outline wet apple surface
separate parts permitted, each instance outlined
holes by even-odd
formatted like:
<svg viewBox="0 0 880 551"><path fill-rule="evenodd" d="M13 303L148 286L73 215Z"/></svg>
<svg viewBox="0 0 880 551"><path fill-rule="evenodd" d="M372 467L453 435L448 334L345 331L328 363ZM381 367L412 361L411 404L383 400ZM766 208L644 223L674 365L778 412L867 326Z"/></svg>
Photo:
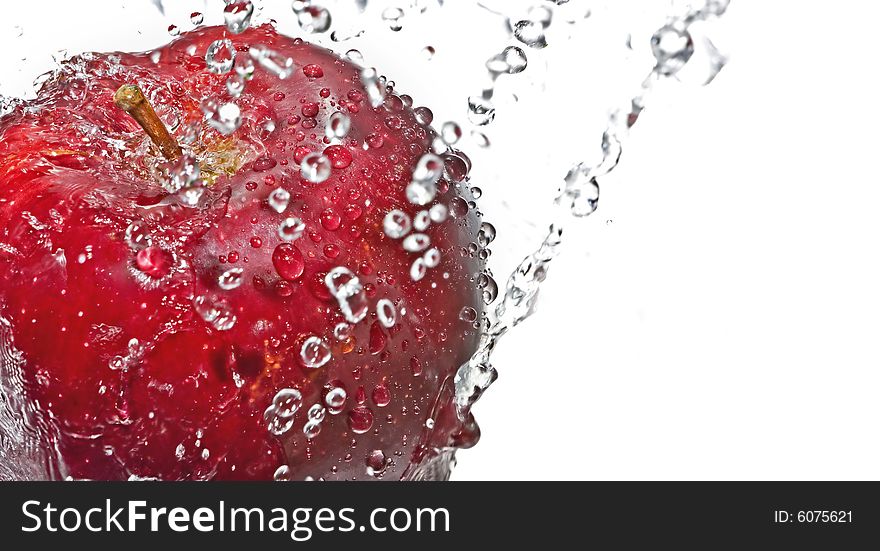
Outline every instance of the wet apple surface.
<svg viewBox="0 0 880 551"><path fill-rule="evenodd" d="M433 158L429 110L413 111L411 102L351 61L300 40L280 36L268 25L230 36L223 27L200 28L146 54L88 54L69 60L43 87L36 99L19 105L0 121L0 316L6 328L4 346L22 360L14 368L15 389L35 413L28 430L37 431L50 453L52 476L101 479L391 479L410 478L440 448L472 444L478 436L472 419L460 421L452 404L452 376L476 349L483 302L477 282L485 267L474 246L481 220L467 185L468 157L452 149ZM183 149L183 156L169 161L128 113L114 105L114 93L127 84L137 84Z"/></svg>

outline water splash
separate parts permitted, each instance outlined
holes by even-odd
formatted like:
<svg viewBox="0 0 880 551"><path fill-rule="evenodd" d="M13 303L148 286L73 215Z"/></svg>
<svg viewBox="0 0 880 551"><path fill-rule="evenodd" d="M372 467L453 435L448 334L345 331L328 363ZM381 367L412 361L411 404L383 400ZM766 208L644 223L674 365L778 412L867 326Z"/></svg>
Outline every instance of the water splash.
<svg viewBox="0 0 880 551"><path fill-rule="evenodd" d="M59 478L66 476L65 472L59 472L54 455L54 438L36 406L25 398L25 382L23 374L25 359L22 353L15 346L11 322L0 315L0 480L43 480L47 475Z"/></svg>
<svg viewBox="0 0 880 551"><path fill-rule="evenodd" d="M231 40L226 39L217 40L210 44L205 54L206 68L211 72L217 74L225 74L232 70L236 56L236 52Z"/></svg>
<svg viewBox="0 0 880 551"><path fill-rule="evenodd" d="M243 32L250 27L251 21L254 11L253 3L249 0L234 0L227 3L224 12L224 19L227 29L234 34L238 34Z"/></svg>
<svg viewBox="0 0 880 551"><path fill-rule="evenodd" d="M332 354L330 348L324 340L317 336L310 336L303 343L300 350L300 357L303 363L307 368L316 369L321 367L331 360Z"/></svg>
<svg viewBox="0 0 880 551"><path fill-rule="evenodd" d="M303 158L300 164L302 177L313 183L321 183L325 181L330 177L332 170L331 162L323 153L310 153Z"/></svg>
<svg viewBox="0 0 880 551"><path fill-rule="evenodd" d="M249 51L250 56L261 65L261 67L275 75L280 79L284 80L292 74L294 69L294 61L292 58L283 56L272 50L263 46L254 46Z"/></svg>
<svg viewBox="0 0 880 551"><path fill-rule="evenodd" d="M629 108L612 112L601 140L602 159L593 166L581 163L570 169L555 200L553 222L538 248L524 259L508 278L503 295L488 318L477 350L469 360L460 367L455 377L455 400L458 417L464 422L469 419L471 406L497 378L497 372L491 362L491 357L500 338L533 314L542 284L546 279L551 262L560 252L564 228L570 215L579 218L591 215L598 207L599 191L599 179L610 173L618 165L622 152L622 143L644 107L648 94L658 80L672 77L685 66L693 53L693 43L688 29L691 24L722 16L730 0L708 0L701 7L689 9L686 13L673 17L653 35L651 45L657 64L642 82L641 87L628 102ZM713 78L722 65L713 46L711 54L715 63Z"/></svg>
<svg viewBox="0 0 880 551"><path fill-rule="evenodd" d="M323 7L318 5L312 4L310 0L295 0L292 4L292 9L297 18L297 22L302 30L308 33L323 33L327 31L331 25L332 19L330 11Z"/></svg>

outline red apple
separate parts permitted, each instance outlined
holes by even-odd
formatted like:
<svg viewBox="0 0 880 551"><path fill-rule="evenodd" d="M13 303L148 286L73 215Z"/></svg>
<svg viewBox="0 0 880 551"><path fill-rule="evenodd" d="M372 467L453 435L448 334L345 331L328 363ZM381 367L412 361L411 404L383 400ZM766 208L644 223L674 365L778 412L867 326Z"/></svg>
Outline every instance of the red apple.
<svg viewBox="0 0 880 551"><path fill-rule="evenodd" d="M56 476L98 479L153 477L161 479L314 479L411 478L440 449L474 442L475 425L459 420L451 404L452 376L476 347L482 302L477 281L484 268L474 246L481 223L467 185L468 158L454 150L444 154L445 170L435 198L421 207L407 200L406 188L435 137L424 110L417 119L408 97L389 90L383 104L374 108L360 67L327 51L264 26L228 37L224 28L200 28L148 54L91 54L72 59L42 87L37 99L20 104L0 121L0 315L6 327L2 370L36 413L27 430L39 432ZM196 156L204 187L177 173L182 161L169 162L133 119L114 104L114 93L124 84L138 85L177 140ZM205 53L214 40L231 39L242 75L247 73L246 58L267 48L296 62L285 79L259 63L239 98L229 96L240 83L219 54L215 73L206 69ZM388 212L397 209L423 224L432 206L435 221L405 244L382 229ZM209 100L238 104L244 122L228 136L203 123L203 108L217 109ZM335 141L324 136L328 121L338 110L351 122L347 135ZM311 182L299 165L309 153L308 161L331 164L327 180Z"/></svg>

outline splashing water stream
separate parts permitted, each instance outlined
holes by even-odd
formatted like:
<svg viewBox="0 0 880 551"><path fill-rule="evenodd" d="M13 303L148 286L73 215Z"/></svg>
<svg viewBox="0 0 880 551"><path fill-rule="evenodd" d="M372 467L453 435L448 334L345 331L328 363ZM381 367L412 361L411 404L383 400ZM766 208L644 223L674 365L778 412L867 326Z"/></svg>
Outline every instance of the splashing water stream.
<svg viewBox="0 0 880 551"><path fill-rule="evenodd" d="M708 0L702 7L689 9L683 14L673 17L652 36L652 49L657 62L629 103L630 109L613 111L601 140L602 159L594 167L581 163L570 169L554 203L555 214L547 234L537 249L526 257L508 278L504 292L486 324L478 349L471 359L458 370L455 381L455 397L458 414L463 420L468 416L471 406L497 378L497 373L491 362L491 356L499 339L511 329L531 316L534 312L540 289L547 276L550 263L560 251L563 232L570 216L581 218L591 215L598 208L599 190L599 179L607 175L618 165L622 152L622 144L644 107L647 99L657 80L674 77L691 57L694 46L688 28L693 23L721 16L727 9L730 0ZM712 47L713 72L704 83L708 84L723 67L725 59Z"/></svg>

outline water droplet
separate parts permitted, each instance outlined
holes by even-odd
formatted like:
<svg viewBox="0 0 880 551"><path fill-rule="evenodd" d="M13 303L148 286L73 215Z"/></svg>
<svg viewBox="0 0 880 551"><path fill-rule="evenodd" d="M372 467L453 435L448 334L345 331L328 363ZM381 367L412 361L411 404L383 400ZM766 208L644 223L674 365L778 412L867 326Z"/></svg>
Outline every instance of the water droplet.
<svg viewBox="0 0 880 551"><path fill-rule="evenodd" d="M412 263L410 270L410 276L413 281L418 281L424 278L427 273L427 267L425 262L423 258L418 258Z"/></svg>
<svg viewBox="0 0 880 551"><path fill-rule="evenodd" d="M218 284L222 290L233 290L239 287L243 280L243 268L232 268L220 275L218 279Z"/></svg>
<svg viewBox="0 0 880 551"><path fill-rule="evenodd" d="M420 376L423 371L423 366L421 361L418 357L414 356L410 360L410 365L411 371L414 376Z"/></svg>
<svg viewBox="0 0 880 551"><path fill-rule="evenodd" d="M444 142L448 145L452 145L458 142L462 135L462 131L459 125L451 120L443 124L441 128L441 136Z"/></svg>
<svg viewBox="0 0 880 551"><path fill-rule="evenodd" d="M409 252L420 252L426 249L430 244L430 238L425 234L419 233L415 233L407 236L403 241L403 249Z"/></svg>
<svg viewBox="0 0 880 551"><path fill-rule="evenodd" d="M297 240L303 235L305 228L305 224L298 217L288 217L280 223L278 230L278 234L281 239L285 241L290 242Z"/></svg>
<svg viewBox="0 0 880 551"><path fill-rule="evenodd" d="M459 318L462 320L468 322L472 322L476 321L477 317L477 312L474 308L470 307L465 307L460 311Z"/></svg>
<svg viewBox="0 0 880 551"><path fill-rule="evenodd" d="M239 107L234 103L231 102L220 105L214 100L209 99L203 102L201 106L203 113L208 124L224 135L229 135L239 128L242 122L241 112Z"/></svg>
<svg viewBox="0 0 880 551"><path fill-rule="evenodd" d="M342 341L347 340L351 335L351 326L346 323L342 322L334 326L334 335L337 340Z"/></svg>
<svg viewBox="0 0 880 551"><path fill-rule="evenodd" d="M341 225L341 216L331 207L327 207L320 215L321 226L330 231L336 231Z"/></svg>
<svg viewBox="0 0 880 551"><path fill-rule="evenodd" d="M138 270L146 275L156 279L160 279L168 275L171 271L174 264L174 257L172 253L156 246L149 246L138 251L135 257L135 265ZM82 263L89 257L81 255L80 263Z"/></svg>
<svg viewBox="0 0 880 551"><path fill-rule="evenodd" d="M236 322L236 318L229 305L225 300L201 295L196 297L193 301L194 308L204 321L210 324L219 331L226 331L232 329Z"/></svg>
<svg viewBox="0 0 880 551"><path fill-rule="evenodd" d="M316 64L310 64L303 66L302 70L304 75L309 78L322 78L324 75L323 69L320 65Z"/></svg>
<svg viewBox="0 0 880 551"><path fill-rule="evenodd" d="M235 74L245 81L252 79L255 71L255 65L252 57L253 53L248 56L236 56L233 66Z"/></svg>
<svg viewBox="0 0 880 551"><path fill-rule="evenodd" d="M381 323L377 321L373 323L370 327L368 347L370 354L377 355L383 352L387 344L388 339L384 331L383 331Z"/></svg>
<svg viewBox="0 0 880 551"><path fill-rule="evenodd" d="M392 301L386 298L378 300L376 309L378 318L384 327L389 328L393 327L396 322L396 309Z"/></svg>
<svg viewBox="0 0 880 551"><path fill-rule="evenodd" d="M287 280L294 280L298 279L302 276L305 266L303 256L299 249L291 243L282 243L276 246L271 259L278 274L283 278Z"/></svg>
<svg viewBox="0 0 880 551"><path fill-rule="evenodd" d="M476 186L472 186L470 190L472 195L474 199L479 199L482 195L482 189Z"/></svg>
<svg viewBox="0 0 880 551"><path fill-rule="evenodd" d="M139 222L133 222L126 228L125 237L126 242L133 250L139 250L149 246L151 240L149 232L145 225Z"/></svg>
<svg viewBox="0 0 880 551"><path fill-rule="evenodd" d="M311 406L309 410L307 415L309 420L318 423L322 422L324 420L326 411L324 407L320 404L316 403Z"/></svg>
<svg viewBox="0 0 880 551"><path fill-rule="evenodd" d="M557 200L559 203L567 203L574 215L580 217L588 216L594 212L598 206L599 194L599 186L597 180L590 175L589 169L584 166L579 164L572 168L567 175L565 179L565 188L563 192Z"/></svg>
<svg viewBox="0 0 880 551"><path fill-rule="evenodd" d="M524 44L532 48L539 49L546 47L547 43L544 34L544 27L540 22L534 21L524 20L516 23L513 30L515 38Z"/></svg>
<svg viewBox="0 0 880 551"><path fill-rule="evenodd" d="M474 124L478 126L484 126L492 122L495 116L495 109L492 102L479 96L472 96L468 98L468 119Z"/></svg>
<svg viewBox="0 0 880 551"><path fill-rule="evenodd" d="M192 145L199 138L202 128L202 123L199 121L193 121L184 127L183 133L181 137L181 142L188 145Z"/></svg>
<svg viewBox="0 0 880 551"><path fill-rule="evenodd" d="M198 179L200 175L200 167L196 159L192 155L186 154L182 154L176 161L172 161L168 169L168 177L163 180L163 186L169 193L175 193L185 186L192 183Z"/></svg>
<svg viewBox="0 0 880 551"><path fill-rule="evenodd" d="M227 30L234 34L238 34L249 28L254 9L252 1L246 0L244 1L236 1L228 2L224 10L224 19Z"/></svg>
<svg viewBox="0 0 880 551"><path fill-rule="evenodd" d="M492 75L497 75L506 73L509 67L501 54L498 54L486 61L486 67Z"/></svg>
<svg viewBox="0 0 880 551"><path fill-rule="evenodd" d="M370 452L366 458L367 474L371 476L380 476L386 468L387 464L387 459L383 451L378 449Z"/></svg>
<svg viewBox="0 0 880 551"><path fill-rule="evenodd" d="M325 136L331 140L340 140L348 134L351 126L351 121L348 116L341 112L337 111L331 115L326 124L325 131Z"/></svg>
<svg viewBox="0 0 880 551"><path fill-rule="evenodd" d="M110 359L108 363L109 368L116 371L121 370L126 367L126 361L124 357L118 355Z"/></svg>
<svg viewBox="0 0 880 551"><path fill-rule="evenodd" d="M370 103L373 108L377 108L383 104L385 100L385 87L380 85L378 75L374 68L363 68L360 75Z"/></svg>
<svg viewBox="0 0 880 551"><path fill-rule="evenodd" d="M427 268L433 268L439 265L441 258L441 254L438 248L432 248L425 252L423 258L423 262Z"/></svg>
<svg viewBox="0 0 880 551"><path fill-rule="evenodd" d="M268 195L268 204L278 213L282 213L287 209L290 198L290 194L286 189L278 187Z"/></svg>
<svg viewBox="0 0 880 551"><path fill-rule="evenodd" d="M442 159L435 155L430 153L425 153L419 160L413 172L413 180L435 183L441 177L444 166Z"/></svg>
<svg viewBox="0 0 880 551"><path fill-rule="evenodd" d="M481 247L485 247L489 245L495 239L496 235L496 230L493 224L484 221L481 225L478 235L477 240Z"/></svg>
<svg viewBox="0 0 880 551"><path fill-rule="evenodd" d="M462 182L466 180L471 166L470 161L462 152L455 151L444 154L444 168L448 178L456 182Z"/></svg>
<svg viewBox="0 0 880 551"><path fill-rule="evenodd" d="M299 390L292 388L286 388L278 391L273 399L273 406L275 410L275 414L284 419L291 418L301 407L303 398Z"/></svg>
<svg viewBox="0 0 880 551"><path fill-rule="evenodd" d="M221 39L211 43L208 48L205 55L206 66L208 71L217 74L225 74L232 70L236 56L236 52L230 39Z"/></svg>
<svg viewBox="0 0 880 551"><path fill-rule="evenodd" d="M317 102L307 102L302 105L300 112L303 116L312 118L317 116L320 106Z"/></svg>
<svg viewBox="0 0 880 551"><path fill-rule="evenodd" d="M490 146L490 141L486 135L476 130L471 130L471 136L474 142L478 147L482 148L486 148Z"/></svg>
<svg viewBox="0 0 880 551"><path fill-rule="evenodd" d="M444 166L443 161L437 156L431 153L427 153L419 159L413 173L413 179L406 189L407 198L411 203L419 205L425 205L435 198L437 191L436 183L442 174Z"/></svg>
<svg viewBox="0 0 880 551"><path fill-rule="evenodd" d="M303 178L314 183L321 183L327 180L331 174L332 168L330 160L324 155L320 153L310 153L304 157L300 165Z"/></svg>
<svg viewBox="0 0 880 551"><path fill-rule="evenodd" d="M205 188L205 183L201 180L197 180L185 186L178 192L177 197L182 205L189 208L194 208L198 207L204 194Z"/></svg>
<svg viewBox="0 0 880 551"><path fill-rule="evenodd" d="M180 32L179 28L175 25L171 24L167 29L170 36L174 37L179 36Z"/></svg>
<svg viewBox="0 0 880 551"><path fill-rule="evenodd" d="M440 223L444 222L447 218L448 214L448 210L446 206L439 203L431 207L429 211L429 216L431 220L435 223Z"/></svg>
<svg viewBox="0 0 880 551"><path fill-rule="evenodd" d="M423 56L426 60L431 60L435 54L436 53L436 49L432 46L425 46L421 51L421 52Z"/></svg>
<svg viewBox="0 0 880 551"><path fill-rule="evenodd" d="M313 421L308 421L303 427L303 433L309 440L313 439L319 435L322 429L321 424Z"/></svg>
<svg viewBox="0 0 880 551"><path fill-rule="evenodd" d="M260 64L260 66L273 74L278 78L283 80L289 77L294 71L294 59L284 56L274 51L262 46L251 47L249 51L250 56Z"/></svg>
<svg viewBox="0 0 880 551"><path fill-rule="evenodd" d="M508 67L506 71L509 74L516 74L526 70L528 63L525 52L521 48L514 46L510 46L503 50L502 55Z"/></svg>
<svg viewBox="0 0 880 551"><path fill-rule="evenodd" d="M669 76L678 72L690 59L694 52L694 46L692 38L688 31L671 25L666 25L660 29L652 36L651 43L652 52L657 61L656 71L665 76Z"/></svg>
<svg viewBox="0 0 880 551"><path fill-rule="evenodd" d="M449 147L446 143L441 136L437 136L432 139L431 144L431 152L440 155L444 154L449 151Z"/></svg>
<svg viewBox="0 0 880 551"><path fill-rule="evenodd" d="M345 389L339 386L334 386L329 389L324 398L325 404L327 405L329 412L333 415L339 414L346 401L347 395Z"/></svg>
<svg viewBox="0 0 880 551"><path fill-rule="evenodd" d="M267 430L272 434L276 436L280 436L286 433L293 425L294 421L292 415L286 417L278 414L278 410L273 404L264 411L263 417L267 424Z"/></svg>
<svg viewBox="0 0 880 551"><path fill-rule="evenodd" d="M375 404L379 407L384 407L388 406L391 400L391 395L388 389L385 385L380 384L375 387L372 393L372 398Z"/></svg>
<svg viewBox="0 0 880 551"><path fill-rule="evenodd" d="M412 224L408 215L403 211L395 209L388 212L384 218L383 223L383 229L386 235L393 239L398 239L404 236L410 231Z"/></svg>
<svg viewBox="0 0 880 551"><path fill-rule="evenodd" d="M331 167L335 169L343 169L349 167L353 160L353 157L348 148L342 145L331 145L324 149L323 155L329 159Z"/></svg>
<svg viewBox="0 0 880 551"><path fill-rule="evenodd" d="M228 78L226 82L226 86L227 92L231 97L239 97L243 93L245 86L245 82L243 78L237 75Z"/></svg>
<svg viewBox="0 0 880 551"><path fill-rule="evenodd" d="M412 203L418 205L425 205L435 198L436 194L436 186L434 183L418 181L413 181L406 187L406 195L408 200Z"/></svg>
<svg viewBox="0 0 880 551"><path fill-rule="evenodd" d="M482 297L485 305L489 305L497 298L498 292L498 287L496 282L492 276L484 273L480 277L478 287L482 289Z"/></svg>
<svg viewBox="0 0 880 551"><path fill-rule="evenodd" d="M516 74L524 71L527 67L527 58L525 52L520 48L516 46L509 46L503 50L500 54L495 55L486 62L486 66L489 71L494 74Z"/></svg>
<svg viewBox="0 0 880 551"><path fill-rule="evenodd" d="M449 208L449 212L456 218L461 218L467 215L469 208L466 201L460 197L456 196L450 200Z"/></svg>
<svg viewBox="0 0 880 551"><path fill-rule="evenodd" d="M201 25L204 19L204 15L200 12L192 12L190 16L191 23L196 26Z"/></svg>
<svg viewBox="0 0 880 551"><path fill-rule="evenodd" d="M290 468L286 465L280 465L276 470L273 475L273 480L277 482L291 481L291 475Z"/></svg>
<svg viewBox="0 0 880 551"><path fill-rule="evenodd" d="M372 132L374 133L368 135L364 140L364 148L365 150L369 148L378 149L385 145L385 137L381 134L377 132Z"/></svg>
<svg viewBox="0 0 880 551"><path fill-rule="evenodd" d="M328 30L332 22L332 18L330 13L326 8L315 5L310 5L308 2L298 1L293 2L293 10L297 17L298 24L302 30L308 33L322 33Z"/></svg>
<svg viewBox="0 0 880 551"><path fill-rule="evenodd" d="M361 405L352 409L349 413L348 419L350 427L355 434L364 434L372 428L374 417L372 410L368 406Z"/></svg>
<svg viewBox="0 0 880 551"><path fill-rule="evenodd" d="M363 58L362 54L359 50L355 49L350 49L345 53L344 58L357 64L363 63Z"/></svg>
<svg viewBox="0 0 880 551"><path fill-rule="evenodd" d="M347 268L339 266L329 271L324 281L331 295L336 298L341 310L347 321L354 324L360 322L368 314L368 306L366 294L358 277Z"/></svg>
<svg viewBox="0 0 880 551"><path fill-rule="evenodd" d="M425 231L430 225L431 218L428 210L422 210L417 213L413 219L413 224L414 228L418 231Z"/></svg>
<svg viewBox="0 0 880 551"><path fill-rule="evenodd" d="M414 112L417 122L422 125L426 126L430 125L433 121L433 112L427 107L419 107L414 109Z"/></svg>
<svg viewBox="0 0 880 551"><path fill-rule="evenodd" d="M314 336L310 336L303 344L300 351L300 357L304 365L309 368L316 369L321 367L327 363L331 358L331 351L329 346L320 337Z"/></svg>
<svg viewBox="0 0 880 551"><path fill-rule="evenodd" d="M185 449L184 445L181 443L176 446L175 451L175 457L179 460L180 460L184 457L185 453Z"/></svg>
<svg viewBox="0 0 880 551"><path fill-rule="evenodd" d="M404 14L402 10L397 7L388 7L382 13L382 19L388 24L390 29L396 32L402 30L402 25L400 21Z"/></svg>

